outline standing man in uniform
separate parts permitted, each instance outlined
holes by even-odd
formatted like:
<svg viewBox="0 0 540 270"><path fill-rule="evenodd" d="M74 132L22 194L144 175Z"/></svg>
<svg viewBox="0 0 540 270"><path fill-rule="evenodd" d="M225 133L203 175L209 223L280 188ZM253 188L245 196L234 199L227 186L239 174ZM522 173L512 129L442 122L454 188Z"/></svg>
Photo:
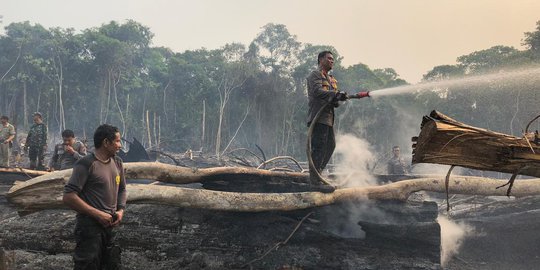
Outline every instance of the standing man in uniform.
<svg viewBox="0 0 540 270"><path fill-rule="evenodd" d="M66 205L77 212L75 230L76 246L73 257L76 269L121 269L120 248L115 242L113 228L119 225L123 218L127 197L123 166L122 160L115 155L121 149L121 140L118 128L107 124L103 124L97 128L94 134L94 144L96 149L94 153L87 155L76 162L69 182L65 186L63 200Z"/></svg>
<svg viewBox="0 0 540 270"><path fill-rule="evenodd" d="M71 168L74 166L75 162L83 157L87 154L86 147L83 143L75 139L75 135L73 131L69 129L67 129L62 132L63 143L58 144L55 146L53 155L49 163L49 170L53 171L57 169L62 170Z"/></svg>
<svg viewBox="0 0 540 270"><path fill-rule="evenodd" d="M393 154L392 158L389 160L387 166L388 170L388 174L401 175L405 175L409 172L407 172L407 167L403 158L401 157L400 152L400 147L398 146L393 146L392 150Z"/></svg>
<svg viewBox="0 0 540 270"><path fill-rule="evenodd" d="M12 142L15 137L15 130L14 126L9 123L9 118L3 114L0 118L1 125L0 126L0 167L9 167L9 159L11 150Z"/></svg>
<svg viewBox="0 0 540 270"><path fill-rule="evenodd" d="M44 156L47 149L47 126L43 123L42 114L36 111L33 115L33 119L34 123L31 127L28 133L25 146L25 151L28 151L29 155L30 163L30 169L45 170L44 161Z"/></svg>
<svg viewBox="0 0 540 270"><path fill-rule="evenodd" d="M348 97L346 93L338 90L337 80L331 75L328 72L333 68L334 60L332 52L328 51L324 51L318 54L318 69L311 72L307 79L309 105L308 120L307 122L308 126L315 125L311 140L312 157L315 167L319 174L323 171L330 159L335 148L335 140L333 127L334 121L334 108L339 106L338 101L345 101ZM335 188L329 185L323 185L318 178L314 169L310 168L310 180L313 187L317 190L323 192L333 192ZM312 123L319 110L328 103L331 103L324 110L316 123Z"/></svg>

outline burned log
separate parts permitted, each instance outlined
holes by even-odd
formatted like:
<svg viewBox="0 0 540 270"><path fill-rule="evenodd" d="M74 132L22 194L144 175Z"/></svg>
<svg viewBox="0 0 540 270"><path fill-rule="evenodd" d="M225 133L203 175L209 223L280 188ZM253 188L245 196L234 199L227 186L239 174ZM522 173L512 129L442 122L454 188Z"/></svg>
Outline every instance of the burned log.
<svg viewBox="0 0 540 270"><path fill-rule="evenodd" d="M431 163L460 166L473 169L494 171L514 174L518 173L524 175L540 177L540 145L531 136L517 137L467 125L436 111L432 111L430 115L423 117L420 134L417 138L413 137L413 154L412 163Z"/></svg>
<svg viewBox="0 0 540 270"><path fill-rule="evenodd" d="M1 181L10 182L21 180L26 180L43 175L47 174L49 172L45 171L40 171L36 170L24 169L19 167L13 168L9 167L11 168L0 167L0 179Z"/></svg>
<svg viewBox="0 0 540 270"><path fill-rule="evenodd" d="M283 211L289 211L333 204L341 202L363 202L367 200L406 200L413 192L422 191L445 192L444 176L402 181L380 186L359 187L338 189L334 193L326 194L315 192L277 193L246 193L214 191L173 186L128 184L128 203L162 204L183 207L242 212ZM23 182L15 184L6 195L8 201L23 211L38 211L44 209L63 208L62 199L63 187L69 178L72 170L65 170L52 173ZM178 183L187 183L201 180L201 175L194 176L195 172L188 169L164 164L145 163L139 164L133 163L126 167L127 175L134 178L160 180ZM504 195L504 191L494 188L505 181L474 177L452 177L450 192L458 194L494 195ZM540 194L540 179L519 182L514 189L514 196L526 196ZM207 171L206 176L210 175L216 179L231 179L230 175L226 178L220 178L219 172L236 172L246 170L251 173L256 169L236 168L214 168ZM276 173L291 174L286 172L275 172L267 171L263 174L272 174ZM161 169L152 173L152 167Z"/></svg>

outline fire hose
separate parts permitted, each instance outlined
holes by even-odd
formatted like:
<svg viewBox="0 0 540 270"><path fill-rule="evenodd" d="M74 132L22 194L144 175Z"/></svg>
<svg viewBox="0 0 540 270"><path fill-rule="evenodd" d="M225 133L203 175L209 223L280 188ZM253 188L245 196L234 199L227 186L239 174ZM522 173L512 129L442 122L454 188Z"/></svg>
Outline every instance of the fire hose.
<svg viewBox="0 0 540 270"><path fill-rule="evenodd" d="M321 107L312 120L308 130L308 134L306 151L309 167L310 172L315 172L316 179L328 185L331 185L329 181L322 177L322 176L318 170L315 166L313 161L312 154L311 140L315 124L319 119L323 112L327 107L331 105L331 102L327 102L324 106ZM360 92L356 94L347 96L347 99L358 99L366 97L370 97L369 90L365 92Z"/></svg>

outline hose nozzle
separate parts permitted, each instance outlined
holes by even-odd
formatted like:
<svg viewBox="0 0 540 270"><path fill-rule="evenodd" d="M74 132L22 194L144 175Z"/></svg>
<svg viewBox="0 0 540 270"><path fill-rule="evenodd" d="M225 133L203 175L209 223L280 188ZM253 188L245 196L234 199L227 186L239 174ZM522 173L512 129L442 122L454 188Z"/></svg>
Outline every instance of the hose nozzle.
<svg viewBox="0 0 540 270"><path fill-rule="evenodd" d="M362 91L348 97L351 98L358 99L366 97L370 97L369 91Z"/></svg>

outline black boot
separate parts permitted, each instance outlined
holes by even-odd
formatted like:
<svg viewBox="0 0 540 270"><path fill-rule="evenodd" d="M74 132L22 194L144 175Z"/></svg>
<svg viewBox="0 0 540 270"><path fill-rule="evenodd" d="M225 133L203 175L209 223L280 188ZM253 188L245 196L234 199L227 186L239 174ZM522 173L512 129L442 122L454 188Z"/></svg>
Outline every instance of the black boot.
<svg viewBox="0 0 540 270"><path fill-rule="evenodd" d="M331 185L325 183L321 181L320 180L316 173L310 171L310 190L316 192L327 193L331 193L335 191L335 187Z"/></svg>

